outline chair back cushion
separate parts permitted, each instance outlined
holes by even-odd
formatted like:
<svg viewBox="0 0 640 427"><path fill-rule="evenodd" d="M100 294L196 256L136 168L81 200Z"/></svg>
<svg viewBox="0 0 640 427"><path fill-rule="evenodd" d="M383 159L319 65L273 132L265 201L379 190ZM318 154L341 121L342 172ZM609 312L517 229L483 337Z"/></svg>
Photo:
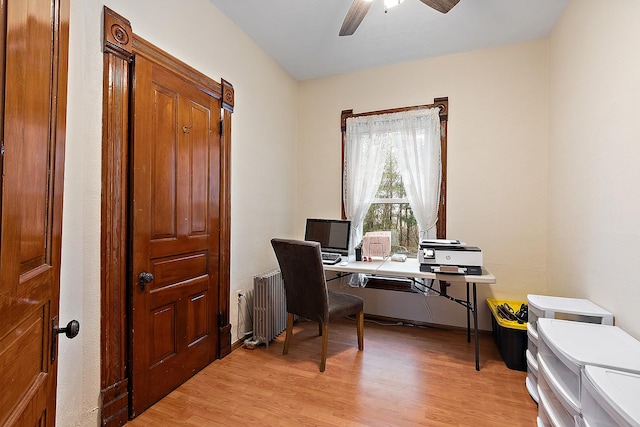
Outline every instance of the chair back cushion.
<svg viewBox="0 0 640 427"><path fill-rule="evenodd" d="M313 321L324 323L328 322L328 293L321 255L320 244L316 242L274 238L271 243L277 258L283 278L286 296L287 312L293 313Z"/></svg>

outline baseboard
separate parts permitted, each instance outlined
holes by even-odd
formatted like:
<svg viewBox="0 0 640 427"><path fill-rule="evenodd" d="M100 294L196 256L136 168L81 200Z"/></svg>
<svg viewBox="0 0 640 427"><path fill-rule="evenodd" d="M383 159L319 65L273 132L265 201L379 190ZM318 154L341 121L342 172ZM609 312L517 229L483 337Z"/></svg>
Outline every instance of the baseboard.
<svg viewBox="0 0 640 427"><path fill-rule="evenodd" d="M127 423L128 419L128 403L128 380L126 379L101 390L101 399L102 403L101 408L101 425L104 427L110 427L121 426Z"/></svg>
<svg viewBox="0 0 640 427"><path fill-rule="evenodd" d="M232 352L239 348L243 346L244 342L245 341L241 339L236 341L232 344L231 349Z"/></svg>

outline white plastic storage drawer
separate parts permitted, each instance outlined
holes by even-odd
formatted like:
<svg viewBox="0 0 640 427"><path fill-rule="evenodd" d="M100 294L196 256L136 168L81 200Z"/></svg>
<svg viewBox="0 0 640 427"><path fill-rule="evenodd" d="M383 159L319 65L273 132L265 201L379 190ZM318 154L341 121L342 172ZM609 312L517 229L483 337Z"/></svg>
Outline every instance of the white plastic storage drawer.
<svg viewBox="0 0 640 427"><path fill-rule="evenodd" d="M583 424L589 426L609 426L640 427L640 375L607 368L603 368L592 366L586 366L583 371L582 389L581 393L583 410L582 412Z"/></svg>
<svg viewBox="0 0 640 427"><path fill-rule="evenodd" d="M598 323L604 325L613 325L613 313L610 312L595 304L587 299L576 298L554 297L543 295L527 295L527 303L529 308L528 317L529 322L536 330L536 320L543 318L552 319L571 320L588 323Z"/></svg>
<svg viewBox="0 0 640 427"><path fill-rule="evenodd" d="M540 374L538 378L539 404L539 415L541 419L548 419L550 425L557 427L567 427L576 425L576 420L580 419L580 410L567 402L558 392L558 387L556 383L553 387L554 380L544 368L544 364L540 363ZM541 412L545 412L543 416L540 416Z"/></svg>
<svg viewBox="0 0 640 427"><path fill-rule="evenodd" d="M539 403L539 398L537 388L538 366L537 358L538 348L538 333L529 321L527 324L527 335L528 341L526 353L527 369L527 376L525 383L527 389L534 402Z"/></svg>
<svg viewBox="0 0 640 427"><path fill-rule="evenodd" d="M634 373L640 373L640 342L618 327L590 323L586 323L554 319L540 318L538 322L539 344L538 362L539 378L545 369L553 379L551 386L555 389L562 391L560 398L564 403L580 409L581 370L584 366L589 365L612 368Z"/></svg>
<svg viewBox="0 0 640 427"><path fill-rule="evenodd" d="M538 342L539 338L538 333L534 326L528 322L527 325L527 332L528 342L527 349L531 352L533 357L537 357L538 349Z"/></svg>
<svg viewBox="0 0 640 427"><path fill-rule="evenodd" d="M525 382L527 390L535 402L538 403L539 399L537 388L537 379L539 375L537 358L528 350L526 351L527 369L528 374Z"/></svg>
<svg viewBox="0 0 640 427"><path fill-rule="evenodd" d="M529 295L527 296L528 306L528 322L537 330L536 323L539 318L551 318L609 325L613 325L613 314L600 307L589 300L583 299L537 295Z"/></svg>

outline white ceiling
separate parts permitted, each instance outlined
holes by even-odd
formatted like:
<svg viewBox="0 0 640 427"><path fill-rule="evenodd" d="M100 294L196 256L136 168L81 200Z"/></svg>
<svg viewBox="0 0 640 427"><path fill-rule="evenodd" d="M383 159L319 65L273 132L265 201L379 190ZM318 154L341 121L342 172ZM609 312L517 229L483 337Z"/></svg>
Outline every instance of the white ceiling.
<svg viewBox="0 0 640 427"><path fill-rule="evenodd" d="M371 67L405 62L454 53L543 38L548 34L569 0L462 0L447 14L441 14L417 0L408 0L384 13L383 0L375 0L363 22L352 36L339 37L338 32L353 0L209 0L217 7L297 80L304 80L348 72Z"/></svg>

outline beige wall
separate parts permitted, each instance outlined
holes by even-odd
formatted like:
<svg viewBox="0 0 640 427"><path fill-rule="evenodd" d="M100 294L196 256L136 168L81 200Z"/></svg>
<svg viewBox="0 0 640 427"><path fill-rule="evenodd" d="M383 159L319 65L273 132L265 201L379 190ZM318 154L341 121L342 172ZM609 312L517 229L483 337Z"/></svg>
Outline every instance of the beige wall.
<svg viewBox="0 0 640 427"><path fill-rule="evenodd" d="M637 185L640 180L640 58L637 53L640 36L640 2L633 0L618 0L611 2L592 0L572 0L550 37L550 101L548 253L548 272L549 291L557 295L588 298L614 313L617 324L640 340L640 287L636 271L640 258L640 192Z"/></svg>
<svg viewBox="0 0 640 427"><path fill-rule="evenodd" d="M524 299L527 293L543 293L590 298L616 313L617 322L640 339L640 323L635 305L640 301L640 289L632 275L639 256L638 193L640 143L638 80L640 64L637 55L639 6L635 0L615 0L616 8L594 0L573 0L549 39L421 61L297 83L207 0L106 0L105 4L131 20L135 32L215 79L227 78L236 88L236 110L233 114L231 291L251 288L253 275L276 266L268 241L273 235L300 237L307 216L336 217L340 216L340 110L353 108L356 112L428 103L435 97L450 97L448 235L482 247L486 265L499 281L494 287L480 287L481 328L489 329L489 316L482 301L486 297ZM102 67L101 37L101 0L72 1L69 102L61 296L61 320L76 318L83 324L79 338L61 341L59 359L58 426L97 425L100 369L100 191ZM365 290L367 311L395 317L463 325L463 309L443 299ZM231 323L236 340L236 304L232 299Z"/></svg>
<svg viewBox="0 0 640 427"><path fill-rule="evenodd" d="M232 217L231 291L251 288L253 274L273 267L274 259L268 241L274 234L289 235L293 233L297 189L295 181L298 82L294 80L207 0L176 1L172 0L84 0L71 2L69 97L61 285L61 319L65 322L73 317L81 321L81 334L74 340L62 340L60 344L57 424L61 426L97 426L100 384L100 244L102 77L101 27L103 3L131 21L134 32L218 81L223 77L234 85L236 106L233 118L231 197ZM234 341L237 331L236 301L231 299L231 317Z"/></svg>
<svg viewBox="0 0 640 427"><path fill-rule="evenodd" d="M547 117L547 44L545 40L459 54L302 82L300 100L298 175L300 190L298 198L298 230L302 233L305 218L311 216L340 217L341 165L340 112L346 108L358 112L431 103L435 97L448 96L450 104L448 146L448 189L447 236L479 246L483 251L485 266L497 277L498 283L490 287L479 286L480 324L481 329L492 329L484 298L491 297L526 300L526 294L546 292L546 165L548 132ZM365 311L386 316L463 326L465 322L464 309L442 298L421 298L416 295L364 289L357 292L366 296Z"/></svg>

